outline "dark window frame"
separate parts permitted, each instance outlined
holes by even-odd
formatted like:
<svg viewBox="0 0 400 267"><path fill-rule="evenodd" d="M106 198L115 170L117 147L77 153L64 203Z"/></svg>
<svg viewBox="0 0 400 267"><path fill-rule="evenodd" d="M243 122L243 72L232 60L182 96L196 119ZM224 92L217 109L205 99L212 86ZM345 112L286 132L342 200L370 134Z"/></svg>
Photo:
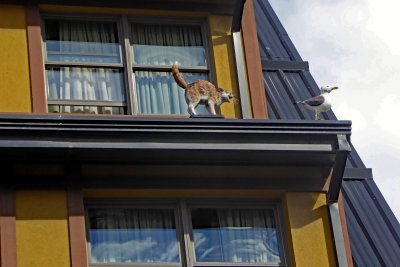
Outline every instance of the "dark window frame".
<svg viewBox="0 0 400 267"><path fill-rule="evenodd" d="M119 107L124 109L123 113L118 115L149 116L160 116L187 117L186 115L174 114L154 114L138 113L137 89L134 83L134 72L139 70L152 71L171 72L171 66L151 65L141 65L133 63L133 55L130 28L130 24L137 22L143 24L159 24L160 20L164 23L170 25L200 25L205 53L206 66L202 67L180 67L182 73L189 72L194 73L207 74L209 80L213 82L214 78L214 70L212 62L212 47L210 39L211 37L206 17L186 18L188 17L165 17L143 16L121 15L97 15L80 13L74 14L42 13L41 18L42 46L42 50L45 74L46 94L46 110L48 111L50 105L60 106ZM94 22L92 21L112 22L116 23L120 56L121 63L102 63L51 61L47 60L45 20L72 21L83 21ZM122 73L122 79L123 93L126 101L69 100L65 99L49 99L47 84L48 79L46 69L51 66L56 67L73 67L104 68L119 69ZM83 113L87 115L91 114Z"/></svg>
<svg viewBox="0 0 400 267"><path fill-rule="evenodd" d="M284 224L282 209L282 205L279 201L257 200L245 201L247 200L221 200L217 199L213 200L193 200L189 199L169 200L163 200L157 199L153 200L115 199L102 200L97 199L85 200L85 214L88 261L90 267L117 267L140 266L157 267L161 266L204 267L230 266L243 267L266 267L289 266L288 259L288 247ZM90 248L88 210L94 207L100 208L111 207L126 207L141 208L145 207L174 209L175 213L177 238L180 249L179 253L182 265L166 263L153 263L149 264L137 263L106 264L98 263L90 263ZM195 252L191 212L192 208L208 208L212 209L225 208L233 208L266 209L271 210L273 213L276 227L281 263L246 263L224 262L195 262Z"/></svg>

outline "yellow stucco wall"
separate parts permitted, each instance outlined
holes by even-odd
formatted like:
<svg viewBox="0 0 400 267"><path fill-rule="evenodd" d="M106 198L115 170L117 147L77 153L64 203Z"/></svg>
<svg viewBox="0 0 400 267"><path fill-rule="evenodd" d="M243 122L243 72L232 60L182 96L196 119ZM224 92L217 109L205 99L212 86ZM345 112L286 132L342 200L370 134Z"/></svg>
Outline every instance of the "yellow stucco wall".
<svg viewBox="0 0 400 267"><path fill-rule="evenodd" d="M0 112L31 112L31 102L29 72L28 58L25 10L23 6L4 5L0 5Z"/></svg>
<svg viewBox="0 0 400 267"><path fill-rule="evenodd" d="M293 266L302 267L307 267L336 266L333 243L328 215L328 208L326 202L326 195L321 193L285 193L286 216L289 244L289 252L291 255Z"/></svg>
<svg viewBox="0 0 400 267"><path fill-rule="evenodd" d="M64 191L16 191L16 232L17 254L18 267L66 267L70 265L68 226L67 213L66 194Z"/></svg>
<svg viewBox="0 0 400 267"><path fill-rule="evenodd" d="M228 16L219 16L211 15L209 18L209 24L213 49L212 48L215 70L215 79L218 87L231 91L238 100L240 98L237 81L236 70L234 59L234 51L231 31L232 17ZM234 101L230 103L225 103L221 105L221 113L227 118L241 118L240 103Z"/></svg>

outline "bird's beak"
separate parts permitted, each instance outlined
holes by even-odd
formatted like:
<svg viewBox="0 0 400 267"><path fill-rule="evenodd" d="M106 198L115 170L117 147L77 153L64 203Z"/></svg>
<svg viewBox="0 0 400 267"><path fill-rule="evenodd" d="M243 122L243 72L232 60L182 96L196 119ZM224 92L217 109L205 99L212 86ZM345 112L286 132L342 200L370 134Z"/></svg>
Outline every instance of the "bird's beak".
<svg viewBox="0 0 400 267"><path fill-rule="evenodd" d="M334 87L332 87L332 90L336 90L340 88L337 86Z"/></svg>

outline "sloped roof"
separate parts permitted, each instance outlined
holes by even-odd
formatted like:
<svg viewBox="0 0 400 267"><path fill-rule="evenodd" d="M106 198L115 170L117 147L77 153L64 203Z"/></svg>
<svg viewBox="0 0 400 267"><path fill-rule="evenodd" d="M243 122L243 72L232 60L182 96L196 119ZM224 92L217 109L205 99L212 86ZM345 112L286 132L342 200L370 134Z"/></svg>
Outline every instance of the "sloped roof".
<svg viewBox="0 0 400 267"><path fill-rule="evenodd" d="M354 265L359 266L394 266L400 262L400 225L373 180L371 170L366 168L353 146L352 151L347 161L342 190ZM271 6L267 0L254 0L258 38L263 69L264 82L268 103L269 119L292 119L307 120L315 118L313 112L299 107L292 103L298 100L305 99L319 94L319 88L309 71L308 62L303 61ZM323 120L337 120L333 112L323 113Z"/></svg>

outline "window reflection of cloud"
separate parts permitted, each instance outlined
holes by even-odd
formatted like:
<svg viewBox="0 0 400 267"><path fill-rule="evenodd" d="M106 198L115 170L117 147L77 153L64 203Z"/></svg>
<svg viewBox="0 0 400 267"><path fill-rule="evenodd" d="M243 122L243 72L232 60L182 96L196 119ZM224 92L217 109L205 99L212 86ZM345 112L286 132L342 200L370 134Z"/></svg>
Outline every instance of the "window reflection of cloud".
<svg viewBox="0 0 400 267"><path fill-rule="evenodd" d="M102 242L92 246L91 255L91 261L95 263L98 262L121 262L125 263L134 262L179 262L179 256L178 243L174 240L168 243L164 242L158 242L150 237L142 240L133 240L121 243L113 242Z"/></svg>
<svg viewBox="0 0 400 267"><path fill-rule="evenodd" d="M201 262L280 262L280 258L276 233L276 229L257 229L249 227L245 227L245 229L240 229L240 227L227 227L222 229L196 229L194 235L194 242L196 253L196 261Z"/></svg>

